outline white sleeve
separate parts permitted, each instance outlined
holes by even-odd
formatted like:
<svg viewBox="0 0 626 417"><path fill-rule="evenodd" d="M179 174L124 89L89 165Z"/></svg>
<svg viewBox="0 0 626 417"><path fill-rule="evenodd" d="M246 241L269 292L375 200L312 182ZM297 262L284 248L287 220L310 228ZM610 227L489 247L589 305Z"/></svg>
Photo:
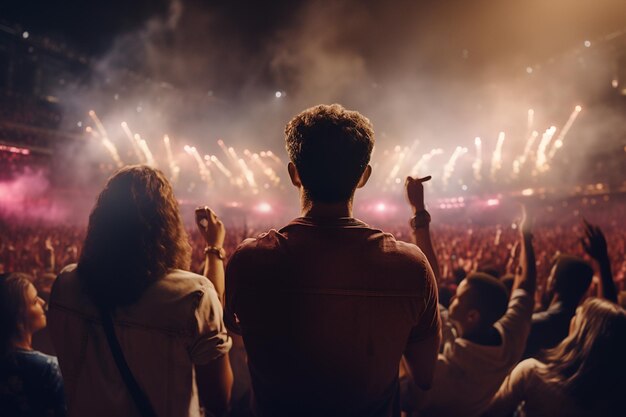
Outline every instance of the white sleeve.
<svg viewBox="0 0 626 417"><path fill-rule="evenodd" d="M512 365L518 361L523 353L530 330L534 302L533 295L522 289L516 289L512 294L505 315L494 325L500 330L504 337L504 342L511 353Z"/></svg>
<svg viewBox="0 0 626 417"><path fill-rule="evenodd" d="M223 310L215 289L211 286L206 286L195 313L195 316L197 333L190 342L188 346L189 353L192 363L199 365L203 365L228 353L232 345L232 341L227 332L223 319Z"/></svg>

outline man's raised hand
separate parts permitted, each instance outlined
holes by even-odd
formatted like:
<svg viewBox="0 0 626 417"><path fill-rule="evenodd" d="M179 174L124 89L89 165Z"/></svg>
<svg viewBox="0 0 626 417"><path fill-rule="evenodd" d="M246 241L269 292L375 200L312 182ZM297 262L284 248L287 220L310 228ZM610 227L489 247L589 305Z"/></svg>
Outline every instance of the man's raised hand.
<svg viewBox="0 0 626 417"><path fill-rule="evenodd" d="M408 176L405 182L406 193L409 203L411 206L414 213L416 213L425 209L424 196L424 188L423 183L430 180L433 176L428 176L421 178L415 178Z"/></svg>

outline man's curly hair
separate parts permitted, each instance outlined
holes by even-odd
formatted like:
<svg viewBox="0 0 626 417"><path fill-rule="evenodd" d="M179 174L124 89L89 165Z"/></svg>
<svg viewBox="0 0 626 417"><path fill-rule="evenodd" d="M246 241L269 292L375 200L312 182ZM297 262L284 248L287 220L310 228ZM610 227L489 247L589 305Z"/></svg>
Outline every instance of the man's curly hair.
<svg viewBox="0 0 626 417"><path fill-rule="evenodd" d="M293 118L285 128L287 153L297 169L306 195L311 201L331 203L348 201L352 196L360 178L369 162L374 143L374 134L371 122L357 111L350 111L338 104L320 105L307 109Z"/></svg>
<svg viewBox="0 0 626 417"><path fill-rule="evenodd" d="M108 308L133 304L150 284L164 276L170 269L188 269L190 265L191 248L181 218L171 185L162 172L147 166L134 165L122 168L108 180L90 216L88 229L78 266L78 275L87 292L100 307Z"/></svg>

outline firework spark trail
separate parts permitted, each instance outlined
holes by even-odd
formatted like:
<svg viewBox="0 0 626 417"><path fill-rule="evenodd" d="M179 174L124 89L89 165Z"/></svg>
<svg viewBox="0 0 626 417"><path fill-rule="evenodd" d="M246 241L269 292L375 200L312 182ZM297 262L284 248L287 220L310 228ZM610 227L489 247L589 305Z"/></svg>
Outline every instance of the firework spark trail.
<svg viewBox="0 0 626 417"><path fill-rule="evenodd" d="M253 172L249 169L246 163L243 159L239 158L238 162L244 174L244 177L247 182L253 193L258 193L258 189L254 176Z"/></svg>
<svg viewBox="0 0 626 417"><path fill-rule="evenodd" d="M124 121L121 122L121 126L126 136L130 142L132 146L134 152L137 158L139 163L145 163L146 161L144 156L137 142L134 137L134 136L127 123Z"/></svg>
<svg viewBox="0 0 626 417"><path fill-rule="evenodd" d="M539 134L537 131L533 131L526 141L525 147L523 153L514 159L512 169L512 177L515 178L520 174L522 168L530 156L531 154L532 148Z"/></svg>
<svg viewBox="0 0 626 417"><path fill-rule="evenodd" d="M115 146L109 139L103 137L102 142L102 143L109 152L111 156L114 160L119 168L123 167L124 165Z"/></svg>
<svg viewBox="0 0 626 417"><path fill-rule="evenodd" d="M185 144L184 149L189 155L193 157L197 164L198 168L198 172L202 181L206 182L208 185L212 185L212 177L210 171L205 164L200 155L195 147L186 145Z"/></svg>
<svg viewBox="0 0 626 417"><path fill-rule="evenodd" d="M498 140L497 141L496 146L492 155L491 166L491 180L495 180L496 173L501 169L502 165L502 150L505 138L505 132L500 132L498 136Z"/></svg>
<svg viewBox="0 0 626 417"><path fill-rule="evenodd" d="M533 126L534 122L534 110L532 109L528 109L528 114L527 127L526 136L530 135L530 134L532 131Z"/></svg>
<svg viewBox="0 0 626 417"><path fill-rule="evenodd" d="M418 175L419 173L419 169L432 159L435 156L443 154L443 150L439 148L435 148L437 149L432 149L429 153L423 154L416 164L412 167L410 175L414 177Z"/></svg>
<svg viewBox="0 0 626 417"><path fill-rule="evenodd" d="M145 158L145 163L150 166L155 167L156 165L154 158L148 146L146 141L142 139L140 135L137 132L134 136L139 148L142 152Z"/></svg>
<svg viewBox="0 0 626 417"><path fill-rule="evenodd" d="M457 160L463 155L468 152L468 149L463 147L457 146L455 150L449 160L444 167L443 177L442 178L444 186L447 186L452 175L454 171Z"/></svg>
<svg viewBox="0 0 626 417"><path fill-rule="evenodd" d="M210 160L227 178L232 179L233 175L231 171L226 168L216 155L212 155L211 157L210 155Z"/></svg>
<svg viewBox="0 0 626 417"><path fill-rule="evenodd" d="M534 144L539 135L539 131L534 130L527 140L522 156L519 158L520 162L521 166L522 165L526 162L530 155Z"/></svg>
<svg viewBox="0 0 626 417"><path fill-rule="evenodd" d="M404 148L395 154L397 158L395 163L390 171L386 180L387 183L391 183L396 182L398 174L402 166L407 155L409 150L408 148Z"/></svg>
<svg viewBox="0 0 626 417"><path fill-rule="evenodd" d="M103 125L94 110L90 110L88 113L94 122L101 136L108 139L108 135Z"/></svg>
<svg viewBox="0 0 626 417"><path fill-rule="evenodd" d="M415 139L412 144L410 148L405 147L405 156L403 160L404 165L408 164L412 161L414 156L416 152L419 148L419 143L421 142L417 139ZM405 171L404 172L410 172L407 166Z"/></svg>
<svg viewBox="0 0 626 417"><path fill-rule="evenodd" d="M119 168L123 167L124 164L120 157L116 147L108 138L102 136L102 135L95 131L88 125L85 130L92 135L95 139L98 139L107 150L111 157Z"/></svg>
<svg viewBox="0 0 626 417"><path fill-rule="evenodd" d="M539 144L537 152L536 165L535 163L536 169L540 172L548 171L549 167L547 163L546 150L556 130L556 126L552 126L543 133L542 138Z"/></svg>
<svg viewBox="0 0 626 417"><path fill-rule="evenodd" d="M176 183L180 172L180 168L177 163L173 156L169 135L165 134L163 139L166 151L166 154L171 174L170 180L174 183Z"/></svg>
<svg viewBox="0 0 626 417"><path fill-rule="evenodd" d="M280 179L272 168L268 166L262 161L260 157L257 153L252 154L244 152L252 163L257 165L262 173L267 176L274 186L278 186L280 182Z"/></svg>
<svg viewBox="0 0 626 417"><path fill-rule="evenodd" d="M482 142L480 137L476 137L474 141L476 150L476 158L472 166L474 172L474 176L477 181L480 181L482 178L481 174L482 166Z"/></svg>
<svg viewBox="0 0 626 417"><path fill-rule="evenodd" d="M280 158L274 154L271 150L269 150L265 152L265 153L267 157L272 159L275 163L281 166L283 164ZM262 156L263 156L262 152L261 155Z"/></svg>
<svg viewBox="0 0 626 417"><path fill-rule="evenodd" d="M226 156L229 161L234 165L232 166L238 167L238 164L236 158L234 160L232 155L229 151L229 150L228 146L227 148L224 141L220 139L217 142L220 148Z"/></svg>
<svg viewBox="0 0 626 417"><path fill-rule="evenodd" d="M563 146L563 142L565 137L575 121L578 116L582 110L582 106L576 106L574 110L570 115L567 121L559 133L559 134L555 140L553 145L548 155L548 160L551 161L554 157L557 151Z"/></svg>
<svg viewBox="0 0 626 417"><path fill-rule="evenodd" d="M232 159L235 161L239 161L240 158L239 157L237 153L234 148L235 147L229 147L228 149L228 153L230 154Z"/></svg>

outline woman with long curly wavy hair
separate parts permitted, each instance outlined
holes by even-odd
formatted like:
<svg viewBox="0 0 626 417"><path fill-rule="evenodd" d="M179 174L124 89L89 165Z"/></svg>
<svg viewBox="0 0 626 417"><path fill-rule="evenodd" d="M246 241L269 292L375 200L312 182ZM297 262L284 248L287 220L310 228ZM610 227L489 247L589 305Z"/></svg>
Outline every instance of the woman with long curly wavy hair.
<svg viewBox="0 0 626 417"><path fill-rule="evenodd" d="M579 307L571 322L569 336L556 347L546 352L544 360L528 359L518 364L504 382L494 399L487 414L491 416L508 416L521 405L526 417L541 416L624 416L623 397L626 387L624 372L626 365L626 311L618 305L602 299L592 298Z"/></svg>
<svg viewBox="0 0 626 417"><path fill-rule="evenodd" d="M161 172L148 166L130 166L121 169L110 178L100 195L90 216L87 234L78 264L65 267L52 289L50 312L51 333L65 380L69 415L74 416L138 415L143 416L197 416L201 414L199 399L210 412L219 413L226 407L233 375L226 354L232 345L224 325L220 298L211 280L189 272L191 250L171 185ZM223 242L206 231L224 227L211 211L201 232L210 246L221 246ZM208 278L223 278L223 264L214 262Z"/></svg>

